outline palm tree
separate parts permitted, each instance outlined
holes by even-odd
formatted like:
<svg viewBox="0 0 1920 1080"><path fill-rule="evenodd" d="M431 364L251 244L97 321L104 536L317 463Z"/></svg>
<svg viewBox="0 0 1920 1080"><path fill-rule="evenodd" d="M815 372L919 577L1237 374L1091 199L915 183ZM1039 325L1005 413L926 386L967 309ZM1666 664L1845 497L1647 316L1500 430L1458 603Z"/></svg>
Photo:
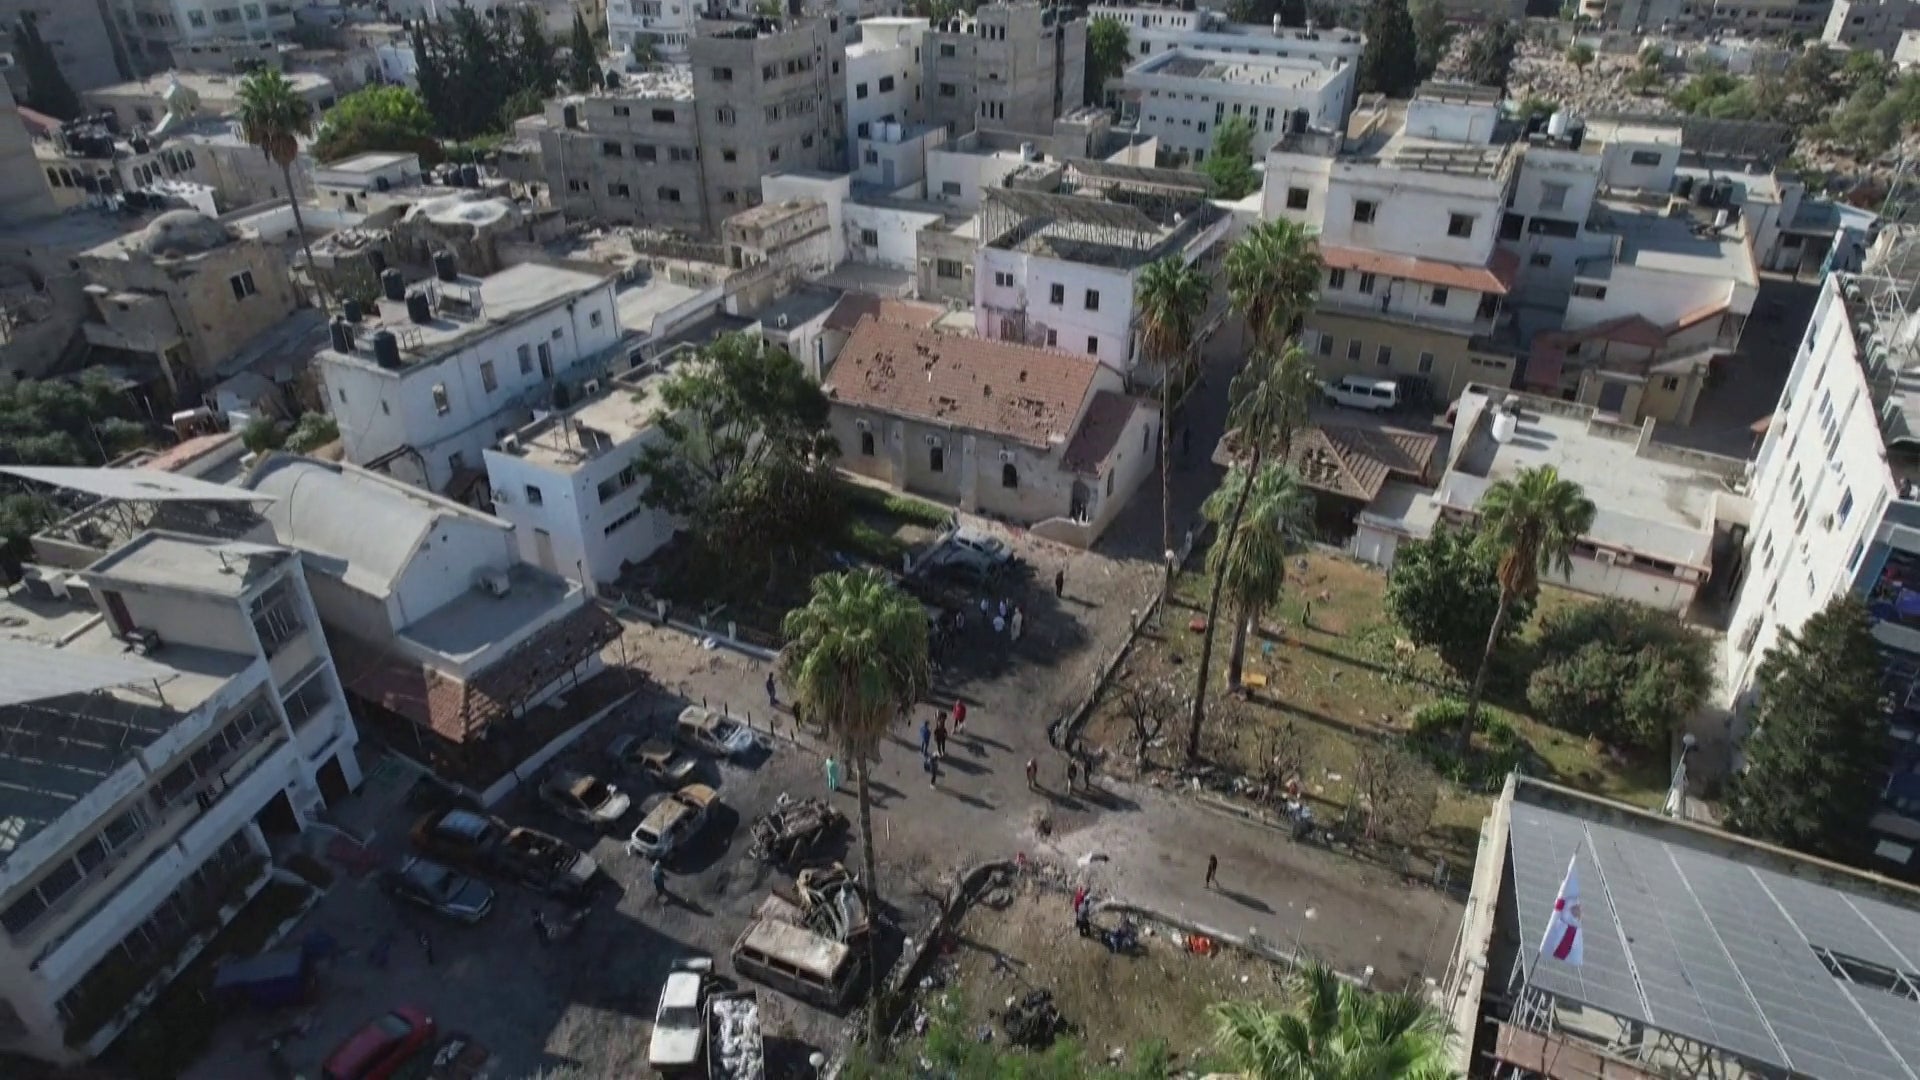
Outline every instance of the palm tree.
<svg viewBox="0 0 1920 1080"><path fill-rule="evenodd" d="M1146 357L1160 369L1161 415L1159 462L1162 484L1163 552L1173 550L1170 465L1172 389L1177 377L1184 373L1193 355L1195 327L1206 309L1209 297L1209 281L1198 269L1171 255L1150 265L1142 274L1136 296L1141 312L1142 342ZM1172 579L1170 561L1163 576L1163 599Z"/></svg>
<svg viewBox="0 0 1920 1080"><path fill-rule="evenodd" d="M244 138L280 167L288 188L288 197L310 273L314 264L292 175L292 168L299 155L299 138L312 135L313 113L311 104L299 94L292 83L277 68L263 67L245 77L240 84L238 113ZM319 301L324 310L325 304L323 295Z"/></svg>
<svg viewBox="0 0 1920 1080"><path fill-rule="evenodd" d="M1224 592L1233 605L1236 619L1227 672L1229 688L1240 688L1248 638L1267 609L1280 598L1285 585L1287 558L1301 547L1308 535L1314 502L1289 466L1269 461L1257 475L1235 465L1222 485L1204 503L1202 513L1217 526L1221 525L1251 479L1252 490L1241 527L1229 544L1226 531L1218 531L1208 557L1208 572L1224 579Z"/></svg>
<svg viewBox="0 0 1920 1080"><path fill-rule="evenodd" d="M1229 442L1237 454L1245 454L1245 474L1258 476L1265 456L1276 449L1284 462L1294 435L1307 420L1308 403L1319 388L1304 354L1297 348L1289 348L1276 361L1271 353L1257 351L1234 380L1230 389ZM1214 569L1195 690L1190 708L1187 757L1198 758L1214 638L1225 585L1224 570L1232 563L1232 546L1240 534L1243 517L1255 485L1243 484L1234 497L1224 530L1214 543L1219 555L1209 557Z"/></svg>
<svg viewBox="0 0 1920 1080"><path fill-rule="evenodd" d="M787 614L782 627L787 641L777 663L798 711L821 722L855 780L868 909L877 910L877 870L872 823L869 771L890 724L910 707L929 683L926 617L920 605L876 570L825 573L814 578L809 603ZM881 975L875 951L867 957L871 983L870 1044L878 1050L882 1044L878 1024Z"/></svg>
<svg viewBox="0 0 1920 1080"><path fill-rule="evenodd" d="M1477 540L1498 558L1497 575L1501 590L1496 612L1469 695L1458 743L1463 754L1470 743L1491 659L1506 629L1513 599L1534 594L1541 572L1568 573L1573 547L1592 526L1596 509L1577 483L1561 479L1553 466L1529 468L1491 485L1478 503L1479 531Z"/></svg>
<svg viewBox="0 0 1920 1080"><path fill-rule="evenodd" d="M1292 979L1297 1004L1283 1012L1255 1002L1226 1002L1212 1007L1218 1042L1246 1080L1451 1080L1455 1075L1446 1062L1448 1030L1445 1018L1414 993L1372 993L1340 979L1331 969L1316 963Z"/></svg>
<svg viewBox="0 0 1920 1080"><path fill-rule="evenodd" d="M1283 219L1255 224L1229 251L1224 262L1230 301L1245 321L1250 341L1250 351L1263 348L1276 352L1315 300L1322 273L1322 263L1311 235L1299 224Z"/></svg>

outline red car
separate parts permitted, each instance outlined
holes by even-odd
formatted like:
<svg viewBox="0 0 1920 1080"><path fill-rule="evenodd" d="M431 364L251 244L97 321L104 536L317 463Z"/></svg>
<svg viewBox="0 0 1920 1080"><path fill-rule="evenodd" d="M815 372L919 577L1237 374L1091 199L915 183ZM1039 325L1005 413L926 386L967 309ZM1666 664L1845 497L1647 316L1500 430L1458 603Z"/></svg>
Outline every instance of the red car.
<svg viewBox="0 0 1920 1080"><path fill-rule="evenodd" d="M436 1033L435 1021L419 1008L401 1006L368 1024L345 1040L328 1058L322 1068L322 1080L386 1080L434 1040Z"/></svg>

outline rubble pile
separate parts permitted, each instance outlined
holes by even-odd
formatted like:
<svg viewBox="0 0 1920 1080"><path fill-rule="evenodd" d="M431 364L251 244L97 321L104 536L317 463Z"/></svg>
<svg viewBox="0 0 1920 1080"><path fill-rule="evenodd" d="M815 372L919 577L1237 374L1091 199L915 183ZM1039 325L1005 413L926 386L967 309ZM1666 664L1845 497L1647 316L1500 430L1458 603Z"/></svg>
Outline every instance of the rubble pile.
<svg viewBox="0 0 1920 1080"><path fill-rule="evenodd" d="M1523 42L1514 62L1509 79L1509 95L1515 102L1539 97L1580 115L1630 114L1648 116L1680 115L1665 96L1681 84L1672 72L1650 93L1642 95L1629 88L1629 80L1639 68L1639 57L1633 53L1598 53L1584 71L1567 60L1565 46L1528 41Z"/></svg>
<svg viewBox="0 0 1920 1080"><path fill-rule="evenodd" d="M1042 989L1033 991L1020 998L1010 999L1001 1017L1002 1027L1010 1044L1036 1050L1043 1049L1068 1030L1067 1022L1054 1005L1051 991Z"/></svg>
<svg viewBox="0 0 1920 1080"><path fill-rule="evenodd" d="M764 1044L760 1036L760 1025L757 1000L749 996L740 998L716 998L710 1005L715 1024L713 1052L717 1055L715 1075L743 1079L765 1077Z"/></svg>

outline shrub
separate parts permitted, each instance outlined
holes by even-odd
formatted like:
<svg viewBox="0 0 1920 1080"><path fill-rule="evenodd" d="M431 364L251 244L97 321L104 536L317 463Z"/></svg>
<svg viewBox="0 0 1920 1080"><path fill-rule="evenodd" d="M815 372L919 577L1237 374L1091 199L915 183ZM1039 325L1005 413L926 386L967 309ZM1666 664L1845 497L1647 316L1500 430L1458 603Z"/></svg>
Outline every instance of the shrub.
<svg viewBox="0 0 1920 1080"><path fill-rule="evenodd" d="M1663 749L1672 730L1701 706L1712 683L1710 643L1673 616L1623 601L1611 600L1560 609L1544 620L1537 645L1541 663L1530 677L1527 700L1542 721L1580 736L1598 738L1614 745L1652 751Z"/></svg>
<svg viewBox="0 0 1920 1080"><path fill-rule="evenodd" d="M248 451L260 454L281 448L285 440L285 435L276 422L270 418L262 416L251 420L242 431L242 442Z"/></svg>
<svg viewBox="0 0 1920 1080"><path fill-rule="evenodd" d="M1425 760L1441 775L1456 783L1469 788L1488 788L1502 783L1508 774L1524 766L1531 753L1531 748L1507 720L1482 707L1477 720L1475 744L1464 757L1458 752L1455 739L1466 714L1466 704L1459 699L1445 698L1426 704L1415 713L1408 742L1410 749Z"/></svg>
<svg viewBox="0 0 1920 1080"><path fill-rule="evenodd" d="M952 509L917 498L888 492L861 484L850 483L846 485L849 501L855 505L913 524L935 529L942 528L949 524L954 514Z"/></svg>

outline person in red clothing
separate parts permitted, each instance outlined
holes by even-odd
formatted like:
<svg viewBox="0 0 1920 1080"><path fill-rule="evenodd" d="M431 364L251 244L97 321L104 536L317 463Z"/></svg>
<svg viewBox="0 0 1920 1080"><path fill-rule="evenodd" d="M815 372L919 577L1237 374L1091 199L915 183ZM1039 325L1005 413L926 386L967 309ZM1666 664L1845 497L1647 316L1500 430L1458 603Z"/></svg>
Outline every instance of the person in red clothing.
<svg viewBox="0 0 1920 1080"><path fill-rule="evenodd" d="M967 707L963 700L956 699L952 712L953 731L956 735L963 729L967 715Z"/></svg>

